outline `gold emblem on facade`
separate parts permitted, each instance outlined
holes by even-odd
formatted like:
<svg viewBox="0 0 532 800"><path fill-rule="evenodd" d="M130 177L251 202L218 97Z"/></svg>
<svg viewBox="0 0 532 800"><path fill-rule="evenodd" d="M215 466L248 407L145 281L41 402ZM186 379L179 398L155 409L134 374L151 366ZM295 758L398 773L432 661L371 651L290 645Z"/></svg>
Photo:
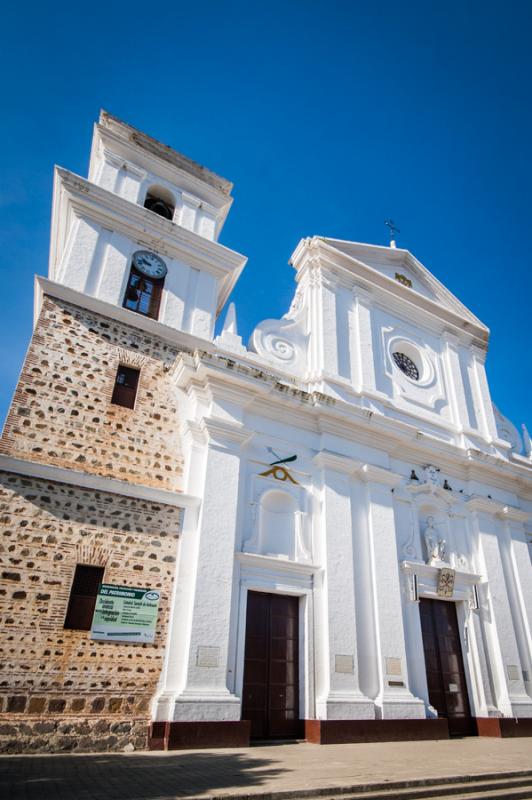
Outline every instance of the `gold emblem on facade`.
<svg viewBox="0 0 532 800"><path fill-rule="evenodd" d="M292 476L284 465L284 464L293 462L297 459L297 455L293 455L285 458L280 458L271 447L267 447L268 451L277 457L277 461L271 462L268 466L271 468L259 474L259 477L272 477L277 480L284 481L288 481L298 486L298 483Z"/></svg>
<svg viewBox="0 0 532 800"><path fill-rule="evenodd" d="M395 272L395 279L402 284L410 288L412 288L412 282L408 277L403 274Z"/></svg>

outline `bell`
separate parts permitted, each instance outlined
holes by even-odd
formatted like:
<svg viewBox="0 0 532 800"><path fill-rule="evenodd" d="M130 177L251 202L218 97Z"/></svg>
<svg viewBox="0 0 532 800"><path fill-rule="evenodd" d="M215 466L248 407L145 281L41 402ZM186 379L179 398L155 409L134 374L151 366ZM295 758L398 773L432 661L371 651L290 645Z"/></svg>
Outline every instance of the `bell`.
<svg viewBox="0 0 532 800"><path fill-rule="evenodd" d="M139 298L138 290L132 287L129 287L127 291L126 296L127 300L131 302L137 302Z"/></svg>
<svg viewBox="0 0 532 800"><path fill-rule="evenodd" d="M157 214L167 219L172 220L173 216L173 210L163 201L159 199L155 199L149 198L146 202L145 207Z"/></svg>

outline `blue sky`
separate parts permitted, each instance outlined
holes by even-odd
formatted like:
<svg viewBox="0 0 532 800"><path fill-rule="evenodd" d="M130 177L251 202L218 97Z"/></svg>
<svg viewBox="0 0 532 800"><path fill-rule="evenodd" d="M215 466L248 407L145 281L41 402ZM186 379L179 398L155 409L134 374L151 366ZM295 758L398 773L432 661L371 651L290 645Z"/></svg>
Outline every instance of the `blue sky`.
<svg viewBox="0 0 532 800"><path fill-rule="evenodd" d="M4 15L0 39L3 124L0 129L0 223L2 251L0 420L6 413L31 332L34 274L47 271L52 172L54 162L86 176L93 123L102 107L233 181L235 201L220 241L250 257L234 294L241 333L247 338L257 321L285 313L293 291L293 273L287 262L300 237L320 235L379 244L388 243L383 220L390 215L401 227L400 246L407 247L492 330L487 366L493 398L505 415L532 428L530 404L531 215L532 67L532 5L528 2L339 2L319 0L287 0L283 2L121 3L10 3Z"/></svg>

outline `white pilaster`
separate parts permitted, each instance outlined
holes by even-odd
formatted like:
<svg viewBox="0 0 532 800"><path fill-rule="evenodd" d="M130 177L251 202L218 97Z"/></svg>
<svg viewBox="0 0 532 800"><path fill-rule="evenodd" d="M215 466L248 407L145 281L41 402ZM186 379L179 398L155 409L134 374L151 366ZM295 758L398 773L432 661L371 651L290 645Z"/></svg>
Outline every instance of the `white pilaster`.
<svg viewBox="0 0 532 800"><path fill-rule="evenodd" d="M528 544L523 524L529 518L527 513L506 508L504 514L505 540L505 557L503 561L514 623L523 671L523 681L528 695L532 698L532 566L528 557Z"/></svg>
<svg viewBox="0 0 532 800"><path fill-rule="evenodd" d="M357 340L356 344L353 348L352 365L352 373L356 391L362 391L366 390L375 391L376 384L371 314L371 294L360 287L356 286L353 292L356 322Z"/></svg>
<svg viewBox="0 0 532 800"><path fill-rule="evenodd" d="M444 350L444 358L448 380L450 388L450 395L452 414L454 422L460 430L466 429L470 427L466 398L463 383L460 365L459 342L457 337L449 332L445 332L443 336Z"/></svg>
<svg viewBox="0 0 532 800"><path fill-rule="evenodd" d="M323 451L313 459L321 471L323 494L324 552L326 576L323 587L321 616L323 627L318 636L318 646L322 651L318 657L323 666L324 678L316 704L318 719L374 719L374 703L360 692L358 666L352 517L351 502L351 475L358 464L344 457Z"/></svg>
<svg viewBox="0 0 532 800"><path fill-rule="evenodd" d="M467 504L472 513L473 524L479 543L479 554L488 582L480 593L481 601L480 613L485 635L496 705L505 716L532 716L532 704L526 692L523 680L521 660L510 605L503 564L506 555L501 551L502 543L497 521L493 515L492 503L481 498L472 498Z"/></svg>
<svg viewBox="0 0 532 800"><path fill-rule="evenodd" d="M499 439L498 435L488 383L484 364L486 353L479 348L474 346L471 348L472 368L473 376L472 387L475 409L479 426L486 438L490 441Z"/></svg>
<svg viewBox="0 0 532 800"><path fill-rule="evenodd" d="M229 646L232 629L231 607L233 599L233 583L237 512L241 463L241 447L252 437L241 425L211 418L202 420L201 426L208 440L203 493L204 501L197 534L197 551L190 588L192 592L191 612L187 627L183 632L182 646L187 649L184 685L176 699L173 712L173 720L238 720L240 716L240 700L228 689L228 672Z"/></svg>
<svg viewBox="0 0 532 800"><path fill-rule="evenodd" d="M392 489L399 484L401 477L387 470L369 465L364 465L357 474L367 485L368 531L372 556L373 600L377 634L378 670L379 690L376 700L379 716L383 718L425 718L424 702L410 692L402 612L401 588L396 543L396 536L392 493Z"/></svg>

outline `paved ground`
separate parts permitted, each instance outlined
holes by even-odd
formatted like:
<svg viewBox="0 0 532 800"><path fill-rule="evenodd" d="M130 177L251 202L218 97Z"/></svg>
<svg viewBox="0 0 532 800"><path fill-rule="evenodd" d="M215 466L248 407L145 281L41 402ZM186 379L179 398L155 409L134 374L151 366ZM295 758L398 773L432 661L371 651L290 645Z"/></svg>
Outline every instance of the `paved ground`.
<svg viewBox="0 0 532 800"><path fill-rule="evenodd" d="M461 740L317 746L305 743L265 746L234 750L181 751L172 753L151 753L35 756L0 756L0 797L4 800L144 800L167 800L194 795L226 795L268 793L274 791L347 786L392 780L532 769L532 738L502 739L470 738Z"/></svg>

